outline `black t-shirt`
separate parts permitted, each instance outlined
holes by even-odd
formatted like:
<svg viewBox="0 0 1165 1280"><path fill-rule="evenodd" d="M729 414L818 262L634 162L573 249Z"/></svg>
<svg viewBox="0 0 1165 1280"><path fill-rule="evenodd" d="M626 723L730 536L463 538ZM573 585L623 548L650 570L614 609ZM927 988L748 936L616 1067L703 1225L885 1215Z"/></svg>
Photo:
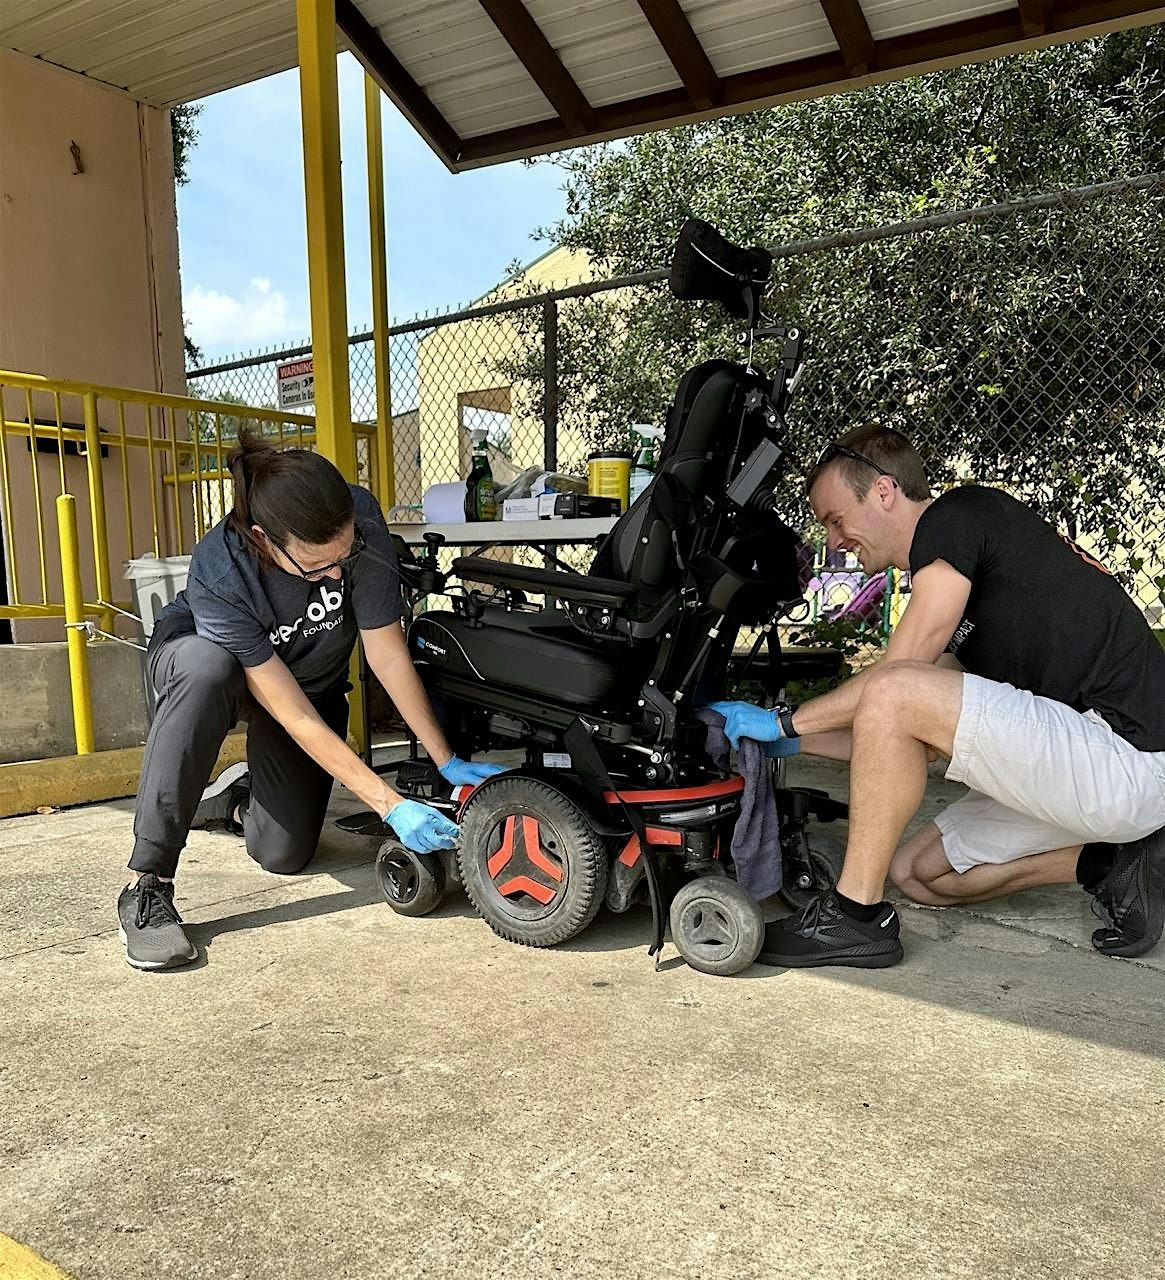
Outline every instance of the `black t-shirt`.
<svg viewBox="0 0 1165 1280"><path fill-rule="evenodd" d="M308 696L319 695L344 684L358 630L371 630L397 622L403 616L397 562L385 521L373 495L353 484L354 523L367 544L341 579L310 580L261 563L225 520L208 532L194 547L186 589L159 614L151 647L175 635L197 633L231 652L244 667L257 666L278 655Z"/></svg>
<svg viewBox="0 0 1165 1280"><path fill-rule="evenodd" d="M968 672L1065 703L1078 711L1095 709L1118 735L1142 751L1165 751L1165 652L1132 600L1102 565L1007 493L989 488L970 485L945 492L921 515L911 547L910 568L914 574L936 560L943 559L972 583L966 613L948 647Z"/></svg>

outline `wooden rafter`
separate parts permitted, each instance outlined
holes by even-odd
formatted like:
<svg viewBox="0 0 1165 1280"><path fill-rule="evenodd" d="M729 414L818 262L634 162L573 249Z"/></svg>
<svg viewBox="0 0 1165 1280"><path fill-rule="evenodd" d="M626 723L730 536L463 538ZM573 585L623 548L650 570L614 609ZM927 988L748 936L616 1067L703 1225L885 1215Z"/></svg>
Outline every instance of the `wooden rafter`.
<svg viewBox="0 0 1165 1280"><path fill-rule="evenodd" d="M1051 22L1054 5L1054 0L1018 0L1018 8L1025 35L1032 37L1043 35L1048 29Z"/></svg>
<svg viewBox="0 0 1165 1280"><path fill-rule="evenodd" d="M521 0L478 0L481 5L566 127L574 133L589 132L595 127L596 113Z"/></svg>
<svg viewBox="0 0 1165 1280"><path fill-rule="evenodd" d="M721 103L723 93L722 83L677 0L638 0L638 3L686 90L694 106L703 111Z"/></svg>
<svg viewBox="0 0 1165 1280"><path fill-rule="evenodd" d="M839 50L719 78L694 55L699 43L684 14L681 0L636 0L679 74L682 87L596 108L589 104L521 0L478 0L558 114L512 128L460 139L359 12L354 0L336 0L338 21L364 65L446 161L457 170L681 123L713 110L740 111L845 89L860 75L874 74L880 81L1028 48L1052 39L1064 40L1083 28L1135 26L1165 16L1165 0L1013 0L1015 7L874 41L857 0L819 0L837 40Z"/></svg>
<svg viewBox="0 0 1165 1280"><path fill-rule="evenodd" d="M354 0L335 0L337 26L348 41L354 54L368 73L450 167L454 165L462 149L462 141L423 90L384 43L377 31L358 9Z"/></svg>
<svg viewBox="0 0 1165 1280"><path fill-rule="evenodd" d="M855 77L867 74L876 68L876 45L864 14L858 0L819 0L837 42L849 75Z"/></svg>

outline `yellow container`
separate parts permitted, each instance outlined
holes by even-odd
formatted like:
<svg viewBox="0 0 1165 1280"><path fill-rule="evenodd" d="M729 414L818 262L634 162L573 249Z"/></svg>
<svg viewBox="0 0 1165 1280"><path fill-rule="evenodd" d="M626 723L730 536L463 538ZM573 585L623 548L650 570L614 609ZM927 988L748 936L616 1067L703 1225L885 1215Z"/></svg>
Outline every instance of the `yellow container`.
<svg viewBox="0 0 1165 1280"><path fill-rule="evenodd" d="M588 492L595 496L613 497L619 499L624 512L628 509L630 496L630 481L633 458L631 454L617 451L599 451L588 455Z"/></svg>

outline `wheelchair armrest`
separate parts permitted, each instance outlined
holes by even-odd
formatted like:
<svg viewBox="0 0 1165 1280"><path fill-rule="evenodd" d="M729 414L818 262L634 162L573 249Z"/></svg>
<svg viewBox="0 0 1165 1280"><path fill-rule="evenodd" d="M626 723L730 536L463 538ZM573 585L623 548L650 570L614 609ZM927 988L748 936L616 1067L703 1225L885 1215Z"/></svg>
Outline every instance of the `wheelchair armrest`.
<svg viewBox="0 0 1165 1280"><path fill-rule="evenodd" d="M453 564L453 572L460 578L547 595L558 598L615 609L619 609L637 597L636 588L622 581L517 565L480 556L459 557Z"/></svg>

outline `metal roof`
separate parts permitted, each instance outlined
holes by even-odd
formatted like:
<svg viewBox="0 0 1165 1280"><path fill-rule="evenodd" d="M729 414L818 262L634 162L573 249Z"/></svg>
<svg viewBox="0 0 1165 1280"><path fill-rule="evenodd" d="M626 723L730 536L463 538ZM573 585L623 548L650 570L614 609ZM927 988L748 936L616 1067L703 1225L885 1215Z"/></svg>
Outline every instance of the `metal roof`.
<svg viewBox="0 0 1165 1280"><path fill-rule="evenodd" d="M350 48L453 170L859 86L1125 27L1165 20L1165 10L1146 0L862 0L336 0L339 48ZM0 46L65 67L161 107L192 100L296 65L295 0L0 0Z"/></svg>

